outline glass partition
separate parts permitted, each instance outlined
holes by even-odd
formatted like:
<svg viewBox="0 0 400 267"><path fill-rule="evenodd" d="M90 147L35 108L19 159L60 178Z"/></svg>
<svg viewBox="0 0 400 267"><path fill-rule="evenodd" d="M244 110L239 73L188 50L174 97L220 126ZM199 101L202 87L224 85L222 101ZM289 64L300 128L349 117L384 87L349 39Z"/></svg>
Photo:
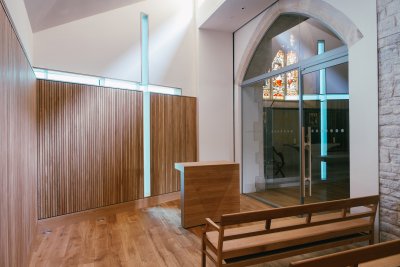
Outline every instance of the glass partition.
<svg viewBox="0 0 400 267"><path fill-rule="evenodd" d="M303 86L304 90L303 101L303 125L311 146L306 151L310 154L309 159L305 159L307 163L307 170L310 174L311 180L306 182L305 187L304 202L309 203L346 198L350 196L349 129L349 98L348 75L348 64L344 63L326 69L322 69L309 73L303 75Z"/></svg>
<svg viewBox="0 0 400 267"><path fill-rule="evenodd" d="M347 49L336 35L316 20L302 16L290 14L280 16L266 33L257 48L248 67L242 91L242 164L243 193L276 206L287 206L349 197L349 98Z"/></svg>

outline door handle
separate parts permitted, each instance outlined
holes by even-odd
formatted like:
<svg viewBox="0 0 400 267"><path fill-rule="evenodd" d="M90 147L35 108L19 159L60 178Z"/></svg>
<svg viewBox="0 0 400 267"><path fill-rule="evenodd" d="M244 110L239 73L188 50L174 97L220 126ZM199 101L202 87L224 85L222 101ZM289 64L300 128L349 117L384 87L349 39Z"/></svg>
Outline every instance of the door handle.
<svg viewBox="0 0 400 267"><path fill-rule="evenodd" d="M302 127L302 158L301 162L302 166L301 175L301 181L302 193L303 197L306 197L306 184L308 181L309 189L309 196L313 195L312 194L312 174L311 155L312 151L311 146L311 127L307 127L307 136L305 133L305 127ZM307 153L308 159L308 171L306 176L306 151L309 153Z"/></svg>

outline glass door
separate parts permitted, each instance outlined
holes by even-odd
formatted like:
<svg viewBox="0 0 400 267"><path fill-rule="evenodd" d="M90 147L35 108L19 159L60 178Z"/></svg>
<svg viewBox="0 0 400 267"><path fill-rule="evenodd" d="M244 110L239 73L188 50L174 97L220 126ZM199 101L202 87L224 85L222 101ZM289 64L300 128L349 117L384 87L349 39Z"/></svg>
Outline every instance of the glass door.
<svg viewBox="0 0 400 267"><path fill-rule="evenodd" d="M300 149L301 145L300 140L300 128L299 97L287 97L284 99L274 99L271 94L278 94L274 90L273 83L277 87L277 77L273 77L266 81L264 80L242 88L242 121L243 145L242 149L243 193L247 193L251 196L274 206L285 206L296 205L300 203ZM290 76L285 73L280 76L284 77L286 84L288 79L286 76ZM287 89L285 88L282 93L287 95Z"/></svg>
<svg viewBox="0 0 400 267"><path fill-rule="evenodd" d="M348 63L343 60L336 65L337 61L331 61L299 70L299 95L282 99L273 99L274 89L273 85L275 76L242 88L242 119L243 145L242 149L243 191L253 197L275 206L287 206L346 198L350 196L349 151L349 104ZM284 89L283 93L288 94Z"/></svg>
<svg viewBox="0 0 400 267"><path fill-rule="evenodd" d="M286 14L278 17L259 43L248 66L241 88L242 132L242 192L275 206L287 206L349 197L349 100L347 63L348 59L348 49L341 39L318 20L295 14Z"/></svg>
<svg viewBox="0 0 400 267"><path fill-rule="evenodd" d="M348 62L316 70L302 72L302 100L301 107L302 143L301 166L301 203L311 203L345 198L349 197L350 178L349 171L349 98L348 75Z"/></svg>
<svg viewBox="0 0 400 267"><path fill-rule="evenodd" d="M300 158L299 153L300 144L299 133L299 102L295 100L293 101L264 101L264 112L263 116L264 120L263 130L264 138L264 146L263 150L265 182L265 189L257 194L265 199L271 204L279 206L287 206L299 204L300 186L300 167L299 162Z"/></svg>

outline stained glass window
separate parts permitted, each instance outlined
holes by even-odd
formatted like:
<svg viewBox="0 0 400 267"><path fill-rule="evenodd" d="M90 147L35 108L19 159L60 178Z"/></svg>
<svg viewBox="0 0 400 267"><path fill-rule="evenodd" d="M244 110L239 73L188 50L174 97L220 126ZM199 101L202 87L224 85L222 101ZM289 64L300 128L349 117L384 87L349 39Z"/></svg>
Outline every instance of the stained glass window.
<svg viewBox="0 0 400 267"><path fill-rule="evenodd" d="M298 62L297 53L294 51L290 50L287 54L287 63L286 65L288 66L294 64Z"/></svg>
<svg viewBox="0 0 400 267"><path fill-rule="evenodd" d="M298 70L294 70L283 74L281 74L265 81L265 85L263 87L263 99L267 100L271 99L271 95L274 100L285 100L286 97L291 97L298 96ZM294 64L298 62L298 57L296 51L290 50L285 54L284 50L279 50L276 55L271 65L272 70L278 70L286 66ZM293 38L291 35L291 44ZM267 71L270 72L271 68ZM272 94L271 91L271 86L272 88Z"/></svg>
<svg viewBox="0 0 400 267"><path fill-rule="evenodd" d="M283 68L285 65L285 55L283 51L281 50L279 50L274 58L273 62L272 63L272 70L277 70Z"/></svg>
<svg viewBox="0 0 400 267"><path fill-rule="evenodd" d="M286 91L287 96L297 96L298 94L298 71L296 70L292 70L294 71L291 71L286 74L287 82L287 93Z"/></svg>
<svg viewBox="0 0 400 267"><path fill-rule="evenodd" d="M291 71L286 74L287 82L287 96L297 96L298 94L298 71L296 70L292 70L294 71ZM286 65L288 66L297 63L298 61L297 53L295 51L291 50L287 53L286 61ZM294 43L294 38L292 34L291 37L291 44ZM293 37L293 42L292 40Z"/></svg>
<svg viewBox="0 0 400 267"><path fill-rule="evenodd" d="M268 79L265 81L265 85L263 87L263 100L270 100L271 98L271 81L272 80Z"/></svg>
<svg viewBox="0 0 400 267"><path fill-rule="evenodd" d="M284 100L288 97L288 100L293 99L293 97L298 96L298 70L293 70L286 73L265 80L265 84L263 87L263 100L270 100L271 98L275 100ZM274 71L278 70L282 68L293 64L298 63L298 56L295 51L295 42L294 37L292 34L290 37L290 46L287 53L283 50L279 50L276 54L272 62L271 67L267 72Z"/></svg>
<svg viewBox="0 0 400 267"><path fill-rule="evenodd" d="M285 94L285 79L284 75L279 75L277 76L272 78L272 95L273 99L280 100L284 100ZM285 55L283 51L279 50L276 55L272 63L272 70L278 70L284 67L285 65Z"/></svg>
<svg viewBox="0 0 400 267"><path fill-rule="evenodd" d="M284 74L281 74L272 78L272 93L273 99L280 100L284 100L285 96L285 83Z"/></svg>

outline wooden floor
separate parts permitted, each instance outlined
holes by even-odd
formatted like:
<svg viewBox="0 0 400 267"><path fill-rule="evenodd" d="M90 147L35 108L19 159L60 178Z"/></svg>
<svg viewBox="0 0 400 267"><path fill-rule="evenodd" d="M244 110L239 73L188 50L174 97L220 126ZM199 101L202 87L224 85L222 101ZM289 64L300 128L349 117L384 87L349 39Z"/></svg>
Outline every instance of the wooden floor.
<svg viewBox="0 0 400 267"><path fill-rule="evenodd" d="M305 197L305 204L333 200L348 198L350 197L349 192L349 181L337 181L339 182L323 183L317 183L313 185L312 190L312 197ZM247 194L251 195L259 199L265 200L278 206L285 206L300 205L300 186L294 187L288 187L274 188L268 189L262 192L257 192Z"/></svg>
<svg viewBox="0 0 400 267"><path fill-rule="evenodd" d="M196 227L186 230L180 226L180 218L179 199L146 208L119 211L99 217L86 218L79 222L68 222L63 226L58 220L54 227L38 235L37 240L30 266L105 266L109 267L118 266L200 266L200 245L201 227ZM249 197L241 196L241 210L244 211L271 208ZM322 254L313 253L308 255L295 257L256 266L287 266L292 261ZM208 266L213 266L209 261Z"/></svg>

